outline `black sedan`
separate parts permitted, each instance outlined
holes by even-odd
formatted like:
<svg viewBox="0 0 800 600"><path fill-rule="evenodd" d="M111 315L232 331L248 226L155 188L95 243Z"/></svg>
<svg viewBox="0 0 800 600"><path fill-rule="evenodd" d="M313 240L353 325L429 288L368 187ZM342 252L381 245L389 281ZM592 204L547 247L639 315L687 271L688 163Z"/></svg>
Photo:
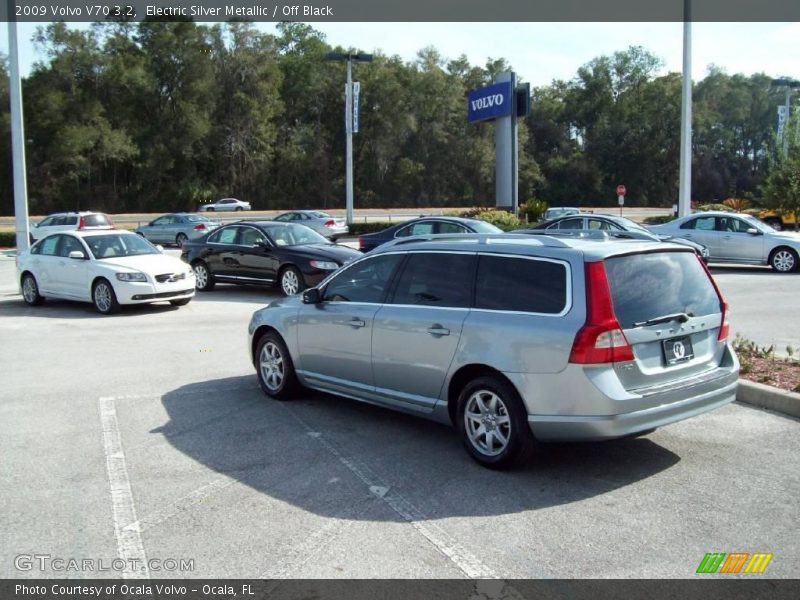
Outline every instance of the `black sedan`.
<svg viewBox="0 0 800 600"><path fill-rule="evenodd" d="M657 241L666 241L690 247L707 263L709 254L706 247L693 241L666 235L660 235L645 228L632 220L620 216L585 213L558 218L537 225L529 229L515 231L514 233L526 233L533 234L546 232L583 231L604 231L610 235Z"/></svg>
<svg viewBox="0 0 800 600"><path fill-rule="evenodd" d="M420 235L441 234L476 233L502 233L502 230L489 223L475 219L455 217L421 217L392 226L379 232L359 236L359 249L363 252L367 252L383 244L396 238Z"/></svg>
<svg viewBox="0 0 800 600"><path fill-rule="evenodd" d="M302 225L269 221L248 221L232 223L219 228L199 240L186 242L183 246L181 258L193 267L196 277L196 288L201 291L211 291L217 282L222 283L268 285L278 285L285 295L297 294L307 287L313 287L334 270L362 254L349 247L334 244L311 229Z"/></svg>

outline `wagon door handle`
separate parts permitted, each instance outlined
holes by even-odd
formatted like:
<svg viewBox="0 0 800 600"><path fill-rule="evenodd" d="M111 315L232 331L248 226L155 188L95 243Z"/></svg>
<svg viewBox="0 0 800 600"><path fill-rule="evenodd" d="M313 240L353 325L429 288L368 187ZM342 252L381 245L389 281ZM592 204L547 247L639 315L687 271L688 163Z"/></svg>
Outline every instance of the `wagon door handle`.
<svg viewBox="0 0 800 600"><path fill-rule="evenodd" d="M445 336L450 334L450 330L444 327L439 324L435 324L430 327L427 330L428 333L434 336Z"/></svg>
<svg viewBox="0 0 800 600"><path fill-rule="evenodd" d="M358 328L365 327L365 323L362 319L356 318L352 318L348 323L351 327Z"/></svg>

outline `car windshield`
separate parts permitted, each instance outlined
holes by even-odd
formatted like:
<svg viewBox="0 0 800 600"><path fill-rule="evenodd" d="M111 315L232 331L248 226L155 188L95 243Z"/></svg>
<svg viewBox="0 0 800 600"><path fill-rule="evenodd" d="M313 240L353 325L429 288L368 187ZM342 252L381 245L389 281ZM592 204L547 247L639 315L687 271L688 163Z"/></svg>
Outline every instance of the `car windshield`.
<svg viewBox="0 0 800 600"><path fill-rule="evenodd" d="M89 214L83 216L84 223L84 227L97 227L110 226L111 224L108 218L105 214Z"/></svg>
<svg viewBox="0 0 800 600"><path fill-rule="evenodd" d="M757 230L762 233L771 233L778 232L774 228L766 223L755 217L748 215L739 215L744 220L750 225Z"/></svg>
<svg viewBox="0 0 800 600"><path fill-rule="evenodd" d="M196 215L186 215L186 218L191 222L209 222L212 221L208 218L204 216Z"/></svg>
<svg viewBox="0 0 800 600"><path fill-rule="evenodd" d="M158 249L142 237L134 234L124 234L116 233L107 235L91 236L85 237L84 240L89 247L94 257L99 260L110 258L155 254L159 253Z"/></svg>
<svg viewBox="0 0 800 600"><path fill-rule="evenodd" d="M548 209L545 213L545 218L549 220L572 215L578 214L580 213L579 209L575 208L554 208Z"/></svg>
<svg viewBox="0 0 800 600"><path fill-rule="evenodd" d="M627 230L631 230L644 232L652 235L652 232L651 232L641 225L627 218L623 217L616 217L614 221Z"/></svg>
<svg viewBox="0 0 800 600"><path fill-rule="evenodd" d="M313 211L308 213L310 217L315 218L329 218L332 216L328 214L320 211Z"/></svg>
<svg viewBox="0 0 800 600"><path fill-rule="evenodd" d="M303 225L288 224L281 226L266 226L265 229L277 246L294 246L308 244L327 244L328 240L311 229Z"/></svg>
<svg viewBox="0 0 800 600"><path fill-rule="evenodd" d="M471 223L472 228L478 233L502 233L502 230L496 226L490 223L483 221L478 220Z"/></svg>

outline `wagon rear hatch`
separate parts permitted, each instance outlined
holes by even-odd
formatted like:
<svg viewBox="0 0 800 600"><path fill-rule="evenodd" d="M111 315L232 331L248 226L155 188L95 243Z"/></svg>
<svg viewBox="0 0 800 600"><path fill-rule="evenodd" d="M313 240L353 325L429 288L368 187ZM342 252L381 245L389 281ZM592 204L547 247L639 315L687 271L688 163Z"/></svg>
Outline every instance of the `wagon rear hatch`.
<svg viewBox="0 0 800 600"><path fill-rule="evenodd" d="M693 252L668 250L615 256L605 259L604 264L615 316L633 360L615 362L615 370L624 387L629 390L652 387L682 379L690 379L719 367L728 333L725 311L726 306L709 272Z"/></svg>

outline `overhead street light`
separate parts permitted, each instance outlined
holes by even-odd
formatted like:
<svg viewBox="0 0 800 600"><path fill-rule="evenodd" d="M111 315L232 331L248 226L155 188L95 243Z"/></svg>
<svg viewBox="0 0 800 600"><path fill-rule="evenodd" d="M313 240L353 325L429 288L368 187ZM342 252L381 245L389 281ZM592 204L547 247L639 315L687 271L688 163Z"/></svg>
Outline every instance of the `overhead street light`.
<svg viewBox="0 0 800 600"><path fill-rule="evenodd" d="M352 146L353 122L353 95L352 62L373 62L373 54L355 53L343 53L333 52L325 55L325 61L347 61L347 76L345 92L345 116L346 138L346 223L351 226L353 222L353 169Z"/></svg>

